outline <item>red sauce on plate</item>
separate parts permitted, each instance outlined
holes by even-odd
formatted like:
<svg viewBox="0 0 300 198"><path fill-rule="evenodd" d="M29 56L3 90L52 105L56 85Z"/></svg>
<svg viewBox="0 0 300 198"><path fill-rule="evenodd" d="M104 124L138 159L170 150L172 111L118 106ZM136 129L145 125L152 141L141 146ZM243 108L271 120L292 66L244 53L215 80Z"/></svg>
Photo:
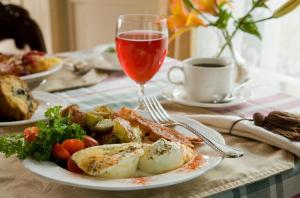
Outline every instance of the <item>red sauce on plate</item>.
<svg viewBox="0 0 300 198"><path fill-rule="evenodd" d="M146 177L139 177L137 178L133 178L133 182L137 184L144 185L146 185L150 180L150 178Z"/></svg>
<svg viewBox="0 0 300 198"><path fill-rule="evenodd" d="M205 160L204 161L204 156L200 154L197 155L189 162L180 169L180 171L192 171L197 169L204 164Z"/></svg>

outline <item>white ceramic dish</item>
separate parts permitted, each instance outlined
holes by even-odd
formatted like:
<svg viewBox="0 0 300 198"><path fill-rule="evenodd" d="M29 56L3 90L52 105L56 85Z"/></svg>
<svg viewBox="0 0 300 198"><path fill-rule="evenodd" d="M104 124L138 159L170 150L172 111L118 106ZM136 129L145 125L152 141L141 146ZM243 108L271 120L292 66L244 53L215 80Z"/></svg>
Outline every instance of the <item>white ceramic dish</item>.
<svg viewBox="0 0 300 198"><path fill-rule="evenodd" d="M39 107L38 108L30 119L26 120L18 121L0 122L0 127L11 126L25 125L27 124L34 123L36 122L44 119L44 112L49 108L53 106L60 105L65 106L63 105L67 105L64 99L56 95L45 92L37 91L33 91L32 93L34 98L36 98L37 99L39 103Z"/></svg>
<svg viewBox="0 0 300 198"><path fill-rule="evenodd" d="M197 152L204 155L204 160L201 160L196 168L190 169L183 167L180 168L167 173L139 178L117 179L103 179L85 175L81 175L70 172L58 166L52 162L40 162L30 159L23 160L23 166L38 175L56 182L77 187L90 189L120 191L121 190L134 190L156 188L173 185L191 180L214 168L222 161L222 157L219 156L206 145L203 145L196 149ZM199 130L220 143L225 143L224 139L219 133L212 129L207 127L196 121L183 116L173 116L174 120L179 120L188 124ZM182 128L177 128L182 134L192 135L190 132ZM146 114L142 114L147 117ZM194 161L195 165L197 161Z"/></svg>
<svg viewBox="0 0 300 198"><path fill-rule="evenodd" d="M30 89L32 89L36 87L45 79L49 76L55 73L61 69L63 64L58 64L51 67L51 68L45 71L36 73L23 76L19 77L23 80L26 81Z"/></svg>
<svg viewBox="0 0 300 198"><path fill-rule="evenodd" d="M245 88L241 88L236 95L236 99L226 103L207 103L195 101L190 98L186 94L183 88L181 87L177 87L173 89L168 89L172 91L166 91L165 90L164 95L167 99L180 104L190 106L196 107L215 108L224 108L239 105L244 103L248 100L250 99L252 94L250 89Z"/></svg>

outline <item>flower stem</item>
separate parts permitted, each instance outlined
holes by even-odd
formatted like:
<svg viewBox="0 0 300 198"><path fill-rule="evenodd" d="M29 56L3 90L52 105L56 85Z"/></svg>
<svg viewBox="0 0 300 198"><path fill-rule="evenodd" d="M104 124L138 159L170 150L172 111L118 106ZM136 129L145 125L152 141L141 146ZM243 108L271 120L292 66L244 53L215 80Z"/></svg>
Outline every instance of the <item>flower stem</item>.
<svg viewBox="0 0 300 198"><path fill-rule="evenodd" d="M273 19L273 16L271 16L269 17L255 21L254 22L254 23L258 23L268 20Z"/></svg>
<svg viewBox="0 0 300 198"><path fill-rule="evenodd" d="M248 17L249 17L252 12L258 5L258 3L261 1L257 1L252 7L246 14L246 15L243 16L245 17L242 17L236 26L234 31L232 33L226 40L225 44L222 47L217 55L217 57L220 57L223 52L229 43L231 43L232 39L235 35L239 29L240 27L244 22L247 18Z"/></svg>

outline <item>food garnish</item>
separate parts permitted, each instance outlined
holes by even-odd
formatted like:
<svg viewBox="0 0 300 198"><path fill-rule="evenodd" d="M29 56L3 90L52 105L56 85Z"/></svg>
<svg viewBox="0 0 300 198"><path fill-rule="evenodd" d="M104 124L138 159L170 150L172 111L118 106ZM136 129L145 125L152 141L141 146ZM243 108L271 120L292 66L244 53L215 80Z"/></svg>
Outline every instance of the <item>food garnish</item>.
<svg viewBox="0 0 300 198"><path fill-rule="evenodd" d="M105 49L105 52L112 53L116 53L116 51L114 47L107 47L109 48Z"/></svg>
<svg viewBox="0 0 300 198"><path fill-rule="evenodd" d="M31 157L39 161L42 160L51 160L52 158L51 154L53 145L60 143L67 139L83 139L85 132L78 124L71 123L69 117L62 117L60 114L61 106L57 106L47 110L45 113L46 120L42 121L37 124L37 128L39 129L38 134L35 138L29 138L33 132L32 128L30 129L25 129L26 134L24 140L24 134L18 134L10 135L12 134L0 136L0 152L4 153L6 157L16 154L20 159ZM30 130L30 132L26 131Z"/></svg>

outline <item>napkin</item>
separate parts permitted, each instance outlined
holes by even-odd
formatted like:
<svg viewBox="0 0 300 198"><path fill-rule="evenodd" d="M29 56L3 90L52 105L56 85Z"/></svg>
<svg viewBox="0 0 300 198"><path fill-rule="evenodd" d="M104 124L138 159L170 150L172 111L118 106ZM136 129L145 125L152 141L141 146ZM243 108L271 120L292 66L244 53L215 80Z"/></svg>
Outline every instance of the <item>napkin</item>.
<svg viewBox="0 0 300 198"><path fill-rule="evenodd" d="M90 69L87 73L83 74L76 73L69 69L64 66L61 70L47 78L46 82L41 84L40 86L35 89L41 91L54 92L72 89L89 86L96 84L105 79L108 75L105 73L98 71L95 69Z"/></svg>
<svg viewBox="0 0 300 198"><path fill-rule="evenodd" d="M288 151L300 157L300 142L295 142L288 139L282 136L273 133L261 127L255 126L253 122L248 120L243 120L234 125L234 126L230 133L229 131L234 122L241 119L241 117L235 116L211 115L192 115L188 117L190 117L201 122L201 123L217 130L222 133L234 135L248 138L256 140Z"/></svg>

